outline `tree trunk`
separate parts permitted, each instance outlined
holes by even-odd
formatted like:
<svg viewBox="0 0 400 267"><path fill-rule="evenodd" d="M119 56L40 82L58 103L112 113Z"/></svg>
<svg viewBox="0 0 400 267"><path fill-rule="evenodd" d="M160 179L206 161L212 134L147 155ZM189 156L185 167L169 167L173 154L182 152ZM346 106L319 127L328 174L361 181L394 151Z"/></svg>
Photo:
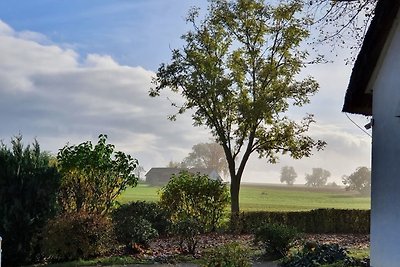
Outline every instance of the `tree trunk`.
<svg viewBox="0 0 400 267"><path fill-rule="evenodd" d="M231 197L231 215L238 215L239 213L239 199L240 181L240 177L239 177L236 175L232 176L231 177L230 193Z"/></svg>

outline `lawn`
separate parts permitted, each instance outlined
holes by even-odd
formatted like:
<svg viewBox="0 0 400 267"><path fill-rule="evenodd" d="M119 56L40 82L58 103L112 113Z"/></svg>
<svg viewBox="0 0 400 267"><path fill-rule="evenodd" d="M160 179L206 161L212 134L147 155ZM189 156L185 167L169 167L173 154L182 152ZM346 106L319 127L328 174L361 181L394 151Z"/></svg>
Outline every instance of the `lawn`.
<svg viewBox="0 0 400 267"><path fill-rule="evenodd" d="M342 188L329 188L317 189L300 186L296 186L290 187L282 185L260 184L242 184L240 194L240 210L247 211L265 210L272 211L302 211L320 208L355 209L370 209L370 198L360 196L353 192L347 192ZM127 189L118 200L122 203L139 200L152 201L156 201L160 198L157 193L160 188L151 186L141 183L137 187Z"/></svg>

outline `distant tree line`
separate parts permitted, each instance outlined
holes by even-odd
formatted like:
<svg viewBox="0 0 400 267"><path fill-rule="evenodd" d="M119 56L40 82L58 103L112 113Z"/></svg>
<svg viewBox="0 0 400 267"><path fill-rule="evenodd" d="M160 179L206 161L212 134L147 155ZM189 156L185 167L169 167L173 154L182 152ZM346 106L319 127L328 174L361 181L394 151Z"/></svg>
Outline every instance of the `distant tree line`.
<svg viewBox="0 0 400 267"><path fill-rule="evenodd" d="M344 175L342 178L342 182L345 186L345 189L349 191L357 191L363 195L369 195L371 191L371 170L366 167L358 167L355 172L349 175ZM335 182L328 183L328 178L332 175L329 171L322 168L313 168L310 174L306 173L305 178L306 182L305 185L309 187L338 186ZM285 166L281 168L280 177L280 182L285 183L290 186L293 185L297 177L297 174L293 166Z"/></svg>

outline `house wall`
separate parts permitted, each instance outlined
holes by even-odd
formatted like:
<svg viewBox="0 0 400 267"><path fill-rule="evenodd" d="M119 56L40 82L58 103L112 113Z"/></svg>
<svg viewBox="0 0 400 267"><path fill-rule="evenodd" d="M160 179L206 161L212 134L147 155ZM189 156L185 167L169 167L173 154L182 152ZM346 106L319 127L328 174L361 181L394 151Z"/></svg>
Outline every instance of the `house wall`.
<svg viewBox="0 0 400 267"><path fill-rule="evenodd" d="M391 41L391 44L386 47L387 51L383 53L384 57L377 69L375 81L372 83L373 95L373 119L372 164L371 223L371 266L376 267L396 267L400 266L400 29L397 18Z"/></svg>

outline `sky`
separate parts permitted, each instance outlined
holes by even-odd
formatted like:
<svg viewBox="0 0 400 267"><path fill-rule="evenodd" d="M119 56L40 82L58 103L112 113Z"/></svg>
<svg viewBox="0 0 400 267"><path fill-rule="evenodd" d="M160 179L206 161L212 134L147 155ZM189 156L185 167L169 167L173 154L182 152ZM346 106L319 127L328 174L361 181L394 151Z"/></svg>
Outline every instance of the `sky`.
<svg viewBox="0 0 400 267"><path fill-rule="evenodd" d="M71 0L67 1L45 0L2 0L0 4L0 138L6 145L14 135L22 134L24 143L29 145L36 137L43 150L56 154L66 144L77 144L90 140L96 143L99 133L107 134L110 143L115 144L116 149L136 157L145 170L165 166L171 161L180 161L190 152L193 145L212 140L212 136L206 128L192 126L190 114L183 114L173 123L166 118L175 111L166 97L176 97L168 92L157 98L150 98L147 93L152 86L151 81L161 63L169 63L172 49L182 47L183 43L179 37L191 28L185 21L185 16L191 7L196 6L206 10L207 0ZM361 166L370 166L371 138L354 125L341 110L345 92L351 72L351 65L345 65L344 58L349 55L346 49L336 51L337 56L322 48L331 63L311 66L304 70L303 75L312 75L320 83L320 90L308 106L292 112L293 117L299 114L313 113L317 122L310 131L312 138L326 140L327 146L324 151L315 151L313 156L299 160L282 157L278 164L270 164L253 154L246 168L242 182L279 183L280 169L287 165L293 166L298 174L297 183L304 183L304 174L312 172L312 168L323 168L332 172L328 182L340 183L342 175L349 175ZM360 127L368 123L368 117L349 115Z"/></svg>

